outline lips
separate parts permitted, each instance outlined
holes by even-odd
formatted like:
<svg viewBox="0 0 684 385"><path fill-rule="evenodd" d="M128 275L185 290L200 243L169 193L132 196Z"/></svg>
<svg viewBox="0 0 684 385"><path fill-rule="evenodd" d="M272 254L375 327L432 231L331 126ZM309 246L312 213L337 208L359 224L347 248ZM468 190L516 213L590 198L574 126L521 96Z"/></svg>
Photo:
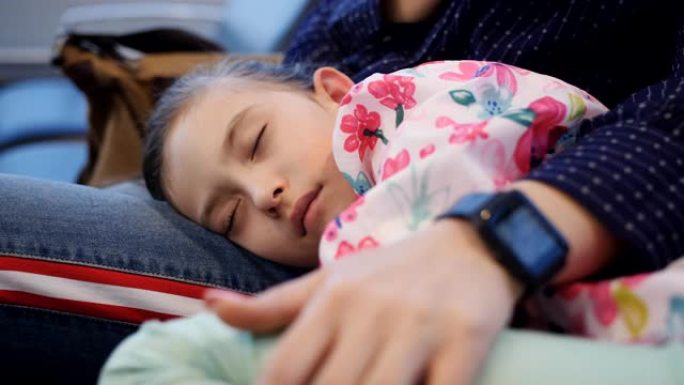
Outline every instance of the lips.
<svg viewBox="0 0 684 385"><path fill-rule="evenodd" d="M292 212L290 216L290 220L300 236L304 236L307 234L307 230L304 224L304 218L312 203L317 197L320 192L322 187L318 186L317 188L307 193L302 196L296 201Z"/></svg>

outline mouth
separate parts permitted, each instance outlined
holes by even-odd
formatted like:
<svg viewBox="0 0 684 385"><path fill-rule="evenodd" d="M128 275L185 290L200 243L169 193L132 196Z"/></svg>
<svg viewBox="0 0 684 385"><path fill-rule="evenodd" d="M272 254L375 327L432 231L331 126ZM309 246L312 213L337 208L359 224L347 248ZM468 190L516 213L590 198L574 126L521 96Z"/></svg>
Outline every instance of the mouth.
<svg viewBox="0 0 684 385"><path fill-rule="evenodd" d="M302 196L296 201L292 212L290 216L291 221L298 234L303 237L307 235L307 230L304 219L312 204L318 196L323 186L317 186L315 189L307 193Z"/></svg>

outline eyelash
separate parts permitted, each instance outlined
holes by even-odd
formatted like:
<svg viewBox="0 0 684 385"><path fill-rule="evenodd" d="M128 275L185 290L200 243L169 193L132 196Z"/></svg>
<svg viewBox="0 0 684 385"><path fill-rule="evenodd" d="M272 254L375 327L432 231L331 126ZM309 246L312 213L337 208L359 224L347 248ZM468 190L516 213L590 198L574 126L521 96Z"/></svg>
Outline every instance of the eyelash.
<svg viewBox="0 0 684 385"><path fill-rule="evenodd" d="M234 225L234 221L236 213L241 201L238 201L234 208L231 212L227 220L227 226L226 235L229 235ZM252 151L250 158L253 160L255 156L259 146L261 140L267 126L268 125L264 125L257 136Z"/></svg>
<svg viewBox="0 0 684 385"><path fill-rule="evenodd" d="M264 125L258 135L255 141L252 151L250 159L252 159L253 160L255 156L258 149L259 145L264 133L267 126L268 125Z"/></svg>
<svg viewBox="0 0 684 385"><path fill-rule="evenodd" d="M225 232L226 236L228 236L231 232L234 225L234 219L238 208L242 201L238 201L235 206L233 210L231 212L227 220L227 228Z"/></svg>

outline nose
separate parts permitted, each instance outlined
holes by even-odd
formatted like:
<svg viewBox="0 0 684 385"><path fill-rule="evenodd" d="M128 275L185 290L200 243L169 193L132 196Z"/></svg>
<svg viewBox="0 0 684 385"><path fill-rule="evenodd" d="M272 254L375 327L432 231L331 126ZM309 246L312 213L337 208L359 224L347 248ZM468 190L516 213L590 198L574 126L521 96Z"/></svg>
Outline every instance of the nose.
<svg viewBox="0 0 684 385"><path fill-rule="evenodd" d="M275 181L277 182L265 183L254 191L253 200L256 207L271 217L276 218L280 216L284 192L285 192L286 186L282 181Z"/></svg>

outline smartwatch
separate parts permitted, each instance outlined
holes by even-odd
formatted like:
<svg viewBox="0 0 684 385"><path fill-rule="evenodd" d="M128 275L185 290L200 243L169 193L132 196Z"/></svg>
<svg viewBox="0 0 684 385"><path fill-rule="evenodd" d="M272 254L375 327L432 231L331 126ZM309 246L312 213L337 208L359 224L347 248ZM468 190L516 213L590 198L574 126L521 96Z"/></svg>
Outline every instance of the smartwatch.
<svg viewBox="0 0 684 385"><path fill-rule="evenodd" d="M541 213L521 192L513 191L486 193L477 193L466 195L447 211L437 218L461 218L470 222L501 265L514 277L526 286L528 291L535 289L547 283L564 266L568 248L567 243L561 235Z"/></svg>

